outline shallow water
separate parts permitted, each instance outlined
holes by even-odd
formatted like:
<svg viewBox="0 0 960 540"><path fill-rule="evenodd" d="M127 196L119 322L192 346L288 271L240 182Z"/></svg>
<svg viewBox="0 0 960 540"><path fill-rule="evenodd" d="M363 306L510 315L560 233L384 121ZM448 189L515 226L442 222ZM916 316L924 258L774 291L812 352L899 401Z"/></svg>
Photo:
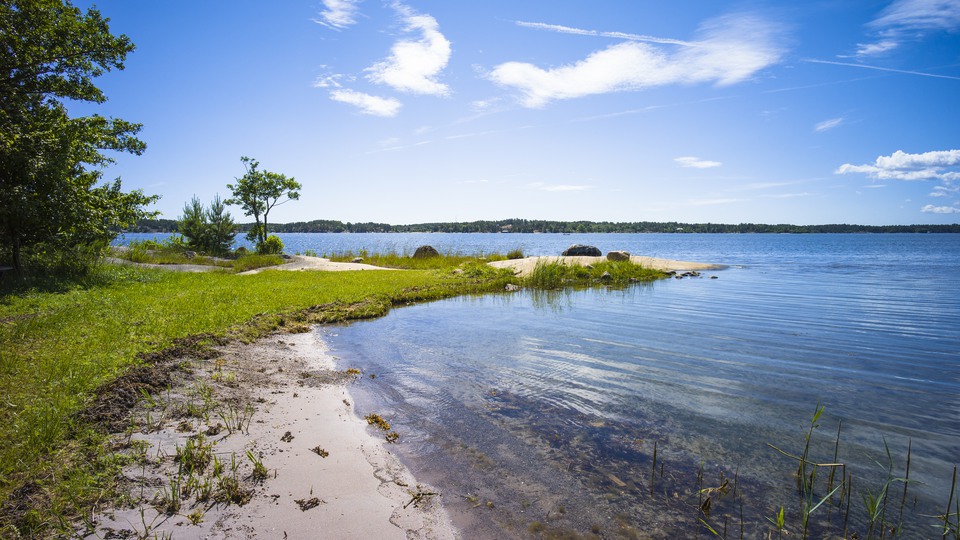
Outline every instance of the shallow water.
<svg viewBox="0 0 960 540"><path fill-rule="evenodd" d="M891 515L905 502L907 537L929 537L936 519L916 516L943 514L954 464L960 461L960 352L960 234L927 235L457 234L281 234L288 252L411 252L427 243L444 252L475 254L521 249L528 255L556 255L570 244L583 243L645 255L731 265L702 279L667 280L622 290L594 290L546 294L530 292L463 298L397 309L386 317L322 330L344 367L358 367L370 374L358 388L361 413L380 412L403 435L397 450L421 479L437 485L466 537L511 537L580 535L674 537L708 533L699 518L721 533L725 518L729 537L764 537L773 529L767 520L783 504L789 529L798 532L800 501L793 476L798 463L776 452L768 443L795 454L803 451L804 432L818 402L826 408L813 438L812 456L821 462L833 462L838 422L843 419L838 457L853 477L848 527L866 537L862 498L867 489L877 494L884 482L887 443L894 459L894 475L903 476L907 444L913 444L907 498L901 482L890 484ZM843 519L827 503L812 516L814 538L843 532ZM826 470L820 470L816 499L827 494ZM712 501L709 516L700 509L705 497Z"/></svg>
<svg viewBox="0 0 960 540"><path fill-rule="evenodd" d="M843 419L838 459L854 477L849 528L865 531L861 494L883 486L886 442L895 460L894 475L903 475L908 440L912 446L910 483L905 524L926 537L930 519L912 516L944 512L953 465L960 460L960 293L954 273L960 258L958 235L599 235L637 253L733 265L700 279L667 280L626 289L492 295L457 299L397 309L385 318L322 330L342 364L376 375L360 384L359 407L387 416L404 438L398 448L418 476L442 488L445 501L469 536L527 536L541 533L628 536L636 532L662 538L694 533L701 517L720 532L726 516L730 537L738 537L742 519L746 537L762 537L772 526L764 519L786 505L789 525L799 523L793 474L798 463L768 447L768 442L792 453L802 453L804 432L819 401L826 409L813 439L813 457L832 463L838 420ZM814 530L841 532L837 511L823 506L814 517ZM891 492L899 509L904 484L894 483ZM704 498L711 498L710 516L699 510ZM727 479L727 494L703 489L722 486ZM816 499L827 494L824 480ZM637 249L644 242L656 252Z"/></svg>

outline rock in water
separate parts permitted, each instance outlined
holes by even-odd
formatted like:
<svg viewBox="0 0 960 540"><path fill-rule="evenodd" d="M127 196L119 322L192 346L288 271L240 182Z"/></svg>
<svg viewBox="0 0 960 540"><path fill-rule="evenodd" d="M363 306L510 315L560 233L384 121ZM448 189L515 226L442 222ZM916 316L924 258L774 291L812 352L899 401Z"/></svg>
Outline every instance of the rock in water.
<svg viewBox="0 0 960 540"><path fill-rule="evenodd" d="M575 244L566 249L562 254L562 256L602 256L602 252L597 247L577 244Z"/></svg>
<svg viewBox="0 0 960 540"><path fill-rule="evenodd" d="M414 259L418 259L436 257L440 256L439 252L433 247L428 245L424 245L417 248L413 256Z"/></svg>
<svg viewBox="0 0 960 540"><path fill-rule="evenodd" d="M626 261L630 260L631 254L625 251L612 251L607 253L607 260L612 261Z"/></svg>

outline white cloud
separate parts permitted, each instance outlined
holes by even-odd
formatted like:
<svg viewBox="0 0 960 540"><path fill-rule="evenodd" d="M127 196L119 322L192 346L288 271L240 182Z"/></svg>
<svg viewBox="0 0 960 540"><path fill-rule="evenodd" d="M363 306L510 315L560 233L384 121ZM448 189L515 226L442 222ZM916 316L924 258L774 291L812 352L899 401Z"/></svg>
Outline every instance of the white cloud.
<svg viewBox="0 0 960 540"><path fill-rule="evenodd" d="M944 214L951 214L960 213L960 208L951 206L942 206L926 205L921 208L921 212L927 213Z"/></svg>
<svg viewBox="0 0 960 540"><path fill-rule="evenodd" d="M896 0L889 5L874 19L866 25L878 34L878 40L872 43L860 44L854 56L859 58L879 55L897 48L905 40L916 39L931 31L953 31L960 27L960 0Z"/></svg>
<svg viewBox="0 0 960 540"><path fill-rule="evenodd" d="M686 156L682 157L674 158L674 161L683 167L690 168L696 168L700 169L713 168L722 166L721 162L705 160L692 156Z"/></svg>
<svg viewBox="0 0 960 540"><path fill-rule="evenodd" d="M341 30L356 23L356 16L358 9L358 5L361 0L322 0L325 10L320 13L319 19L314 19L317 23L336 30Z"/></svg>
<svg viewBox="0 0 960 540"><path fill-rule="evenodd" d="M952 184L960 180L960 150L955 150L936 151L914 154L904 152L899 150L888 156L880 156L871 164L856 165L848 164L842 165L835 170L835 174L865 174L872 178L882 180L919 181L928 180L939 180L944 184L933 188L930 197L955 198L960 192L960 188ZM921 208L924 213L958 213L960 209L953 206L938 206L928 205Z"/></svg>
<svg viewBox="0 0 960 540"><path fill-rule="evenodd" d="M951 30L960 27L960 0L896 0L885 9L878 18L869 23L871 27L888 30L905 29L920 31L927 30Z"/></svg>
<svg viewBox="0 0 960 540"><path fill-rule="evenodd" d="M865 44L859 43L857 44L858 48L854 56L858 57L879 55L897 48L900 46L899 42L887 39L885 39L878 42Z"/></svg>
<svg viewBox="0 0 960 540"><path fill-rule="evenodd" d="M358 107L361 113L374 116L389 117L393 117L397 115L402 105L397 99L391 98L385 98L351 90L341 89L343 90L335 90L330 93L330 97L335 101L346 103Z"/></svg>
<svg viewBox="0 0 960 540"><path fill-rule="evenodd" d="M664 38L652 36L619 32L606 32L568 27L560 25L532 22L516 21L515 24L522 27L544 30L561 33L580 35L604 37L664 44L670 44L688 46L695 45L690 42L669 38Z"/></svg>
<svg viewBox="0 0 960 540"><path fill-rule="evenodd" d="M844 118L840 117L841 118L835 118L822 121L816 124L813 130L817 132L822 132L830 130L835 128L839 126L844 122Z"/></svg>
<svg viewBox="0 0 960 540"><path fill-rule="evenodd" d="M348 80L353 80L352 78L342 74L333 73L319 76L314 82L313 86L316 88L342 88L341 80L347 79Z"/></svg>
<svg viewBox="0 0 960 540"><path fill-rule="evenodd" d="M779 61L783 50L777 42L779 27L769 22L746 14L713 20L702 26L699 39L676 51L633 40L616 44L588 55L585 59L559 67L544 69L526 62L508 62L497 66L486 76L497 84L521 91L523 105L533 108L541 107L553 101L621 91L634 91L657 86L711 82L723 86L747 80L761 70Z"/></svg>
<svg viewBox="0 0 960 540"><path fill-rule="evenodd" d="M960 186L937 186L933 188L933 190L928 196L935 197L949 197L959 193L960 193Z"/></svg>
<svg viewBox="0 0 960 540"><path fill-rule="evenodd" d="M841 165L834 173L838 174L861 173L880 180L925 180L938 179L949 182L960 179L960 170L950 170L960 168L960 149L941 151L934 151L918 154L910 154L899 150L888 156L879 156L873 164L856 165L848 164Z"/></svg>
<svg viewBox="0 0 960 540"><path fill-rule="evenodd" d="M439 24L432 16L418 14L406 6L398 4L394 6L402 17L406 32L420 32L419 40L398 40L391 49L391 55L386 59L368 68L368 79L375 83L388 85L399 91L421 94L445 96L450 92L448 86L437 81L437 77L446 66L452 54L451 44L439 30Z"/></svg>

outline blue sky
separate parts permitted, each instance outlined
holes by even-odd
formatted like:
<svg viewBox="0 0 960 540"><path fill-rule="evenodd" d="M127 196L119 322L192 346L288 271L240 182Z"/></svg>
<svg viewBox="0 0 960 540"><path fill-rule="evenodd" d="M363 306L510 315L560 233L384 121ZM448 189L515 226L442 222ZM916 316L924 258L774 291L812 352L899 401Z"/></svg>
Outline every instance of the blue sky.
<svg viewBox="0 0 960 540"><path fill-rule="evenodd" d="M125 187L163 195L156 208L174 219L193 195L207 202L245 172L239 157L254 156L264 169L294 177L303 184L302 199L276 207L271 222L323 219L398 224L521 217L552 220L899 224L960 222L960 0L815 1L802 2L638 1L455 1L309 0L204 2L104 0L96 3L115 33L127 34L137 46L121 70L98 80L110 99L105 105L73 105L75 114L97 113L143 123L142 138L149 147L143 156L120 156L105 177L122 177ZM237 221L249 220L234 206Z"/></svg>

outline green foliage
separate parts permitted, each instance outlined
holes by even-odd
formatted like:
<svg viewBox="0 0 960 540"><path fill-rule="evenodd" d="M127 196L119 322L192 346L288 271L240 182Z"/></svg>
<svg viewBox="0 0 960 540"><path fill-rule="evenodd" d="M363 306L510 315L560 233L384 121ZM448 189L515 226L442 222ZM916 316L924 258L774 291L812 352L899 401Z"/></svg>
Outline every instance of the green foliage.
<svg viewBox="0 0 960 540"><path fill-rule="evenodd" d="M281 239L275 235L269 235L264 241L257 244L257 252L264 255L276 255L282 253L284 245Z"/></svg>
<svg viewBox="0 0 960 540"><path fill-rule="evenodd" d="M233 243L237 228L224 203L217 195L208 208L204 208L202 204L197 197L193 197L189 203L185 204L182 215L178 221L178 229L187 240L187 245L194 250L216 256L221 256L230 252Z"/></svg>
<svg viewBox="0 0 960 540"><path fill-rule="evenodd" d="M666 277L666 273L638 265L628 261L602 261L590 266L568 265L560 261L552 261L540 260L525 281L526 285L534 288L547 290L573 286L607 285L621 287L634 282L652 281Z"/></svg>
<svg viewBox="0 0 960 540"><path fill-rule="evenodd" d="M144 195L141 191L123 192L119 180L101 184L103 168L114 161L103 150L142 153L146 146L135 137L140 128L138 124L98 116L70 118L62 100L102 103L106 98L92 80L110 69L122 69L125 56L134 48L126 36L114 37L98 11L91 9L84 13L65 0L13 0L0 4L0 122L0 257L9 257L15 267L24 268L24 259L42 254L49 260L65 261L63 254L82 248L98 256L122 227L135 225L136 220L153 216L143 209L158 197Z"/></svg>
<svg viewBox="0 0 960 540"><path fill-rule="evenodd" d="M255 225L248 233L247 238L259 246L268 240L268 213L276 206L292 200L299 200L301 186L293 177L289 178L282 174L266 171L258 170L259 162L244 155L241 159L246 169L246 173L233 184L226 185L232 191L232 197L225 202L230 205L239 205L243 208L245 215L253 216L255 220Z"/></svg>

